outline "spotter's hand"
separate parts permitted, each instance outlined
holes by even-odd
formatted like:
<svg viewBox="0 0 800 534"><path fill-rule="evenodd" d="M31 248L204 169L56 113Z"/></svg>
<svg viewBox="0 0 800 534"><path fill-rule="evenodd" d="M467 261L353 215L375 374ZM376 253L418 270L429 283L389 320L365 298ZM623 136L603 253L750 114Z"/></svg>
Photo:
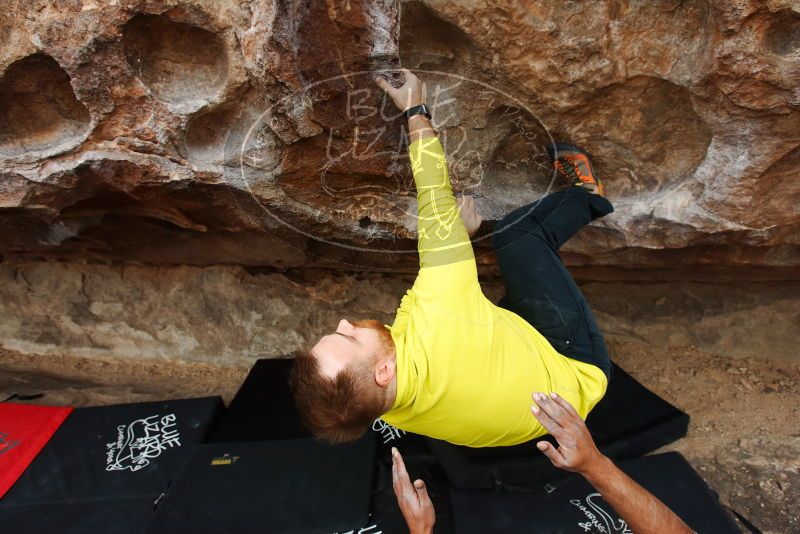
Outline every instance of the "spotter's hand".
<svg viewBox="0 0 800 534"><path fill-rule="evenodd" d="M435 521L435 511L424 482L418 479L412 484L401 455L396 448L392 448L392 468L393 488L401 511L408 525L410 534L432 534Z"/></svg>
<svg viewBox="0 0 800 534"><path fill-rule="evenodd" d="M537 392L532 394L534 404L530 406L534 416L557 441L560 446L556 449L550 442L541 441L536 445L551 461L556 467L572 472L585 473L604 458L597 448L583 420L573 407L565 400L555 393L547 394Z"/></svg>

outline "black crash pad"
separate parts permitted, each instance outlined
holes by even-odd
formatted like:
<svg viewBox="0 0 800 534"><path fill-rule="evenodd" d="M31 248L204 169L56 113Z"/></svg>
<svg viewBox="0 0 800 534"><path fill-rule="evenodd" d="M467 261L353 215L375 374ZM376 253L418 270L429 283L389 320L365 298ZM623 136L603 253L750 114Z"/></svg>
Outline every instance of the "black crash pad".
<svg viewBox="0 0 800 534"><path fill-rule="evenodd" d="M142 534L153 515L154 505L152 498L138 498L87 501L81 502L68 502L13 506L7 506L0 503L0 523L4 532L12 532L36 534L40 533L77 534L95 534L102 533L125 534Z"/></svg>
<svg viewBox="0 0 800 534"><path fill-rule="evenodd" d="M208 442L248 442L298 438L310 436L299 420L288 383L288 378L293 359L263 359L256 362L229 407L223 415ZM374 423L370 432L377 441L377 452L372 493L371 514L366 523L356 523L345 526L340 532L381 532L385 534L406 533L407 528L392 488L390 450L395 445L404 457L410 476L425 479L437 510L437 532L446 533L452 532L447 479L423 436L403 432L379 420Z"/></svg>
<svg viewBox="0 0 800 534"><path fill-rule="evenodd" d="M606 394L587 418L587 424L601 452L616 460L636 457L653 451L686 435L690 417L642 385L621 368L614 365L612 379ZM444 468L453 486L460 489L510 488L516 486L540 485L548 481L565 476L563 472L554 467L535 445L539 440L545 439L554 442L550 435L527 443L506 447L473 448L460 446L429 438L429 444Z"/></svg>
<svg viewBox="0 0 800 534"><path fill-rule="evenodd" d="M177 474L193 446L204 439L211 424L223 407L220 397L201 398L75 409L3 499L2 505L19 505L100 500L141 497L153 501L162 493Z"/></svg>
<svg viewBox="0 0 800 534"><path fill-rule="evenodd" d="M280 439L293 439L310 437L310 433L302 424L298 416L288 383L288 377L293 363L293 359L259 359L254 365L231 403L208 438L207 442L225 442L264 441Z"/></svg>
<svg viewBox="0 0 800 534"><path fill-rule="evenodd" d="M402 456L412 482L420 477L425 481L428 492L436 511L436 534L449 534L453 532L451 506L449 496L449 484L446 476L423 436L398 430L379 420L371 428L379 434L379 442L370 521L382 534L407 534L408 529L399 507L392 485L392 469L391 448L396 447Z"/></svg>
<svg viewBox="0 0 800 534"><path fill-rule="evenodd" d="M571 474L555 484L552 492L508 493L485 491L450 490L457 534L514 533L539 533L630 532L616 513L580 475ZM733 521L721 507L717 497L679 453L668 453L618 462L619 467L666 504L693 529L698 532L719 534L740 533Z"/></svg>
<svg viewBox="0 0 800 534"><path fill-rule="evenodd" d="M224 534L238 534L272 532L288 534L295 533L329 533L367 524L375 459L376 436L370 433L357 442L333 446L309 439L204 444L196 446L179 475L158 507L146 533L153 534L182 532Z"/></svg>

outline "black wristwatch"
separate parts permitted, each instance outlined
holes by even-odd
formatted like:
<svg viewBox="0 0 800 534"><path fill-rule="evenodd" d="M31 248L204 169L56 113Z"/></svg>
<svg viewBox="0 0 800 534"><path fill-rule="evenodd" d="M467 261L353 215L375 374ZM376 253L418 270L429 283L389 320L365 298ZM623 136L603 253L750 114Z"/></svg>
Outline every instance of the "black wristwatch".
<svg viewBox="0 0 800 534"><path fill-rule="evenodd" d="M404 116L408 121L412 116L420 114L424 115L430 121L432 117L430 110L426 104L422 104L420 105L414 106L408 109L404 112Z"/></svg>

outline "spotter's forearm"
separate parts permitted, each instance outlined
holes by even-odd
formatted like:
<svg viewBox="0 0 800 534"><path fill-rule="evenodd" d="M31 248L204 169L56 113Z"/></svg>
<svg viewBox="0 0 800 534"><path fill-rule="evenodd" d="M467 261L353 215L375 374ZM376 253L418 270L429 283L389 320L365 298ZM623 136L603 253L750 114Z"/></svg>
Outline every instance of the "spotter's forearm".
<svg viewBox="0 0 800 534"><path fill-rule="evenodd" d="M628 525L633 532L644 534L692 534L693 532L679 517L662 502L623 472L607 457L603 457L591 469L583 473L584 477L596 488L603 498L620 516Z"/></svg>

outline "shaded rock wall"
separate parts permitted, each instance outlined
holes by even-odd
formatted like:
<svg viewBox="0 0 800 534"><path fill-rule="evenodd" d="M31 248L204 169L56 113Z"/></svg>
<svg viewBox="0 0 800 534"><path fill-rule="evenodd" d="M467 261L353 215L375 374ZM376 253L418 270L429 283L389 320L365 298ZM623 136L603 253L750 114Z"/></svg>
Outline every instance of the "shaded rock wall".
<svg viewBox="0 0 800 534"><path fill-rule="evenodd" d="M11 0L0 15L0 254L7 257L62 258L202 265L222 263L272 267L323 265L348 269L414 270L414 197L403 145L402 122L374 89L370 78L381 69L401 64L422 71L448 153L455 190L474 194L489 221L559 186L544 157L544 146L554 138L569 138L590 150L618 211L571 242L564 256L572 265L636 268L758 267L791 270L800 266L800 182L793 178L800 158L800 9L794 1L661 0L653 2L514 2L351 0L277 1ZM491 266L487 225L476 244L481 263Z"/></svg>
<svg viewBox="0 0 800 534"><path fill-rule="evenodd" d="M58 264L47 262L5 262L0 267L0 347L26 354L65 355L97 359L145 359L244 367L258 357L278 357L308 348L322 335L331 331L341 318L356 319L373 318L390 324L401 297L413 281L413 275L351 274L294 270L284 274L249 272L241 267L125 266ZM709 353L733 357L757 356L796 360L796 341L800 335L800 287L795 283L742 283L735 285L690 282L636 283L590 282L581 286L609 340L634 340L657 346L693 345ZM486 295L496 301L503 292L502 283L495 281L482 284Z"/></svg>
<svg viewBox="0 0 800 534"><path fill-rule="evenodd" d="M241 367L259 357L278 357L307 348L312 341L325 333L343 317L370 317L387 322L393 318L401 296L413 280L405 280L394 277L340 275L313 275L251 274L240 268L222 266L208 267L173 267L84 265L43 262L27 263L5 262L0 267L0 339L4 348L24 353L67 355L90 358L163 359Z"/></svg>

